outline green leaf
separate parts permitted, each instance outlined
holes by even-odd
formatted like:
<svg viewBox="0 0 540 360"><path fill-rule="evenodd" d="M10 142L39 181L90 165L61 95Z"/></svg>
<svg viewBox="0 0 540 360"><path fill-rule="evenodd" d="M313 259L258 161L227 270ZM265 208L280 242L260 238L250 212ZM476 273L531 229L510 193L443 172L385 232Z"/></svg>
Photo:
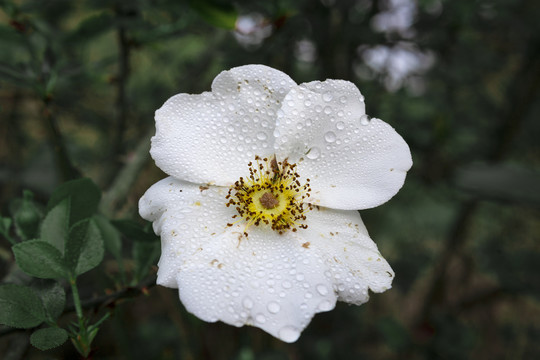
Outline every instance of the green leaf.
<svg viewBox="0 0 540 360"><path fill-rule="evenodd" d="M110 222L125 236L130 240L134 241L155 242L159 241L159 237L152 232L148 232L144 230L142 226L138 223L134 221L130 220L114 220Z"/></svg>
<svg viewBox="0 0 540 360"><path fill-rule="evenodd" d="M111 253L119 261L122 257L121 249L122 247L121 239L119 231L114 227L108 219L101 215L96 215L93 219L98 227L102 238L104 243L105 249Z"/></svg>
<svg viewBox="0 0 540 360"><path fill-rule="evenodd" d="M101 191L88 177L67 182L55 189L48 203L47 207L49 211L60 203L64 199L71 197L70 218L69 222L70 226L84 219L91 217L96 212L101 196Z"/></svg>
<svg viewBox="0 0 540 360"><path fill-rule="evenodd" d="M64 289L60 283L55 281L49 280L36 280L31 286L40 298L50 321L54 321L62 314L65 307L65 301L66 297Z"/></svg>
<svg viewBox="0 0 540 360"><path fill-rule="evenodd" d="M17 232L23 240L27 240L36 238L38 234L40 222L42 217L42 213L33 202L33 193L27 190L25 190L23 194L23 199L19 203L13 217Z"/></svg>
<svg viewBox="0 0 540 360"><path fill-rule="evenodd" d="M45 310L41 301L37 294L31 289L25 286L13 284L0 285L0 323L9 326L17 328L31 328L37 326L46 320Z"/></svg>
<svg viewBox="0 0 540 360"><path fill-rule="evenodd" d="M67 277L67 274L62 255L55 247L46 242L39 240L32 240L17 244L12 247L17 264L23 271L32 276L45 279L54 279Z"/></svg>
<svg viewBox="0 0 540 360"><path fill-rule="evenodd" d="M232 30L235 28L236 22L238 15L234 7L229 2L214 0L190 0L189 3L192 8L207 22L215 26Z"/></svg>
<svg viewBox="0 0 540 360"><path fill-rule="evenodd" d="M50 349L57 347L61 345L68 339L68 335L67 331L61 328L56 328L51 327L38 330L31 334L30 340L31 344L35 347L42 351Z"/></svg>
<svg viewBox="0 0 540 360"><path fill-rule="evenodd" d="M73 226L70 230L68 242L66 245L65 260L68 268L71 274L77 276L90 270L99 265L104 255L104 246L102 237L98 228L94 221L90 220L83 220Z"/></svg>
<svg viewBox="0 0 540 360"><path fill-rule="evenodd" d="M9 233L12 221L11 218L5 217L1 217L0 215L0 234L9 239L10 238Z"/></svg>
<svg viewBox="0 0 540 360"><path fill-rule="evenodd" d="M69 226L70 198L66 198L59 203L48 212L43 221L41 227L40 239L52 245L59 250L62 255L64 253L65 245L67 239Z"/></svg>

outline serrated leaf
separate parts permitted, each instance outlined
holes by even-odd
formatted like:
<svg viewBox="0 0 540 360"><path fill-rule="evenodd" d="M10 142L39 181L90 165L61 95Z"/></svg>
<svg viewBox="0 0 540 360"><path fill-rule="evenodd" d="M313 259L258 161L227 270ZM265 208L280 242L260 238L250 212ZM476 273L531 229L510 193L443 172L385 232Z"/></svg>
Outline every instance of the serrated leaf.
<svg viewBox="0 0 540 360"><path fill-rule="evenodd" d="M12 247L15 257L16 262L21 269L29 275L44 279L52 279L63 278L67 276L67 274L62 255L55 247L48 243L40 240L32 240L17 244Z"/></svg>
<svg viewBox="0 0 540 360"><path fill-rule="evenodd" d="M65 260L68 268L71 274L76 276L91 270L99 264L103 258L104 252L104 247L100 232L94 221L90 220L83 220L73 226L70 230L68 242L66 245Z"/></svg>
<svg viewBox="0 0 540 360"><path fill-rule="evenodd" d="M63 200L67 198L71 198L70 215L70 226L84 219L91 217L96 212L101 196L101 191L88 177L67 182L55 189L48 203L47 207L49 211L57 205Z"/></svg>
<svg viewBox="0 0 540 360"><path fill-rule="evenodd" d="M51 321L54 321L62 314L65 307L65 299L66 297L64 289L60 283L55 281L49 280L35 280L31 285L32 288L40 298L45 309L46 313Z"/></svg>
<svg viewBox="0 0 540 360"><path fill-rule="evenodd" d="M108 219L101 215L97 215L93 218L98 227L104 243L105 249L111 253L116 259L121 259L122 257L121 251L122 245L119 231L114 227Z"/></svg>
<svg viewBox="0 0 540 360"><path fill-rule="evenodd" d="M61 328L46 328L40 329L31 334L30 340L31 344L35 347L42 351L51 349L57 347L61 345L68 339L68 335L67 331Z"/></svg>
<svg viewBox="0 0 540 360"><path fill-rule="evenodd" d="M0 323L9 326L17 328L31 328L37 326L46 320L45 310L41 301L37 294L31 289L25 286L13 284L0 285Z"/></svg>
<svg viewBox="0 0 540 360"><path fill-rule="evenodd" d="M215 26L231 30L235 28L236 22L238 15L234 7L228 2L213 0L190 0L189 3L192 8L207 22Z"/></svg>
<svg viewBox="0 0 540 360"><path fill-rule="evenodd" d="M132 241L157 242L160 238L152 232L146 232L141 225L131 220L114 220L110 222L127 238Z"/></svg>
<svg viewBox="0 0 540 360"><path fill-rule="evenodd" d="M69 226L70 198L66 198L59 203L48 212L43 221L41 226L40 239L52 245L59 250L62 255L64 252L66 239L67 239Z"/></svg>

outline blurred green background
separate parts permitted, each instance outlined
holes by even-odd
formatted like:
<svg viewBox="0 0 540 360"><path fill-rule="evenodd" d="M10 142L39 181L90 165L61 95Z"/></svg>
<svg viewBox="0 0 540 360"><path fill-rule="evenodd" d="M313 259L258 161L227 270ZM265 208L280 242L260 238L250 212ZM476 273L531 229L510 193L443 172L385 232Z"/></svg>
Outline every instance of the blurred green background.
<svg viewBox="0 0 540 360"><path fill-rule="evenodd" d="M540 7L537 0L269 0L265 1L183 0L81 1L63 0L0 0L0 212L7 215L24 188L31 190L43 205L57 184L82 175L92 178L105 192L101 211L114 219L138 219L137 200L150 185L165 176L149 159L149 139L154 131L153 112L175 93L198 93L209 90L212 79L222 70L250 63L262 63L286 72L297 82L335 78L353 81L365 96L368 114L385 120L403 136L411 148L414 164L403 189L388 204L362 212L368 230L397 274L391 291L375 295L360 308L340 303L333 312L318 314L296 344L284 344L256 328L203 323L185 311L174 290L149 285L144 294L112 304L114 314L97 336L95 359L540 359L540 305L539 301L540 225ZM71 343L43 353L30 346L26 331L0 333L0 359L77 359ZM114 290L118 266L112 257L87 275L81 296L88 299ZM5 282L12 274L13 259L8 242L0 238L0 275Z"/></svg>

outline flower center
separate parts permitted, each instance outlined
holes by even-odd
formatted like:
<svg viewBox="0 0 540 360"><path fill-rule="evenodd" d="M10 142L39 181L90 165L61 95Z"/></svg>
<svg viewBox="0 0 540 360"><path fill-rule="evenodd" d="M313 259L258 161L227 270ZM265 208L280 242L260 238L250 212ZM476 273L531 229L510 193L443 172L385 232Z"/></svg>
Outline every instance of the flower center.
<svg viewBox="0 0 540 360"><path fill-rule="evenodd" d="M262 159L256 155L255 163L249 162L249 175L246 179L242 177L230 188L227 197L228 201L226 207L234 206L238 213L233 218L241 217L236 222L246 220L246 231L251 225L260 226L267 226L281 234L288 229L294 232L299 228L304 229L308 226L299 222L306 220L305 213L312 209L312 205L303 201L310 196L309 178L302 186L299 180L300 176L296 171L296 164L288 163L287 158L279 163L274 156L271 160L266 158ZM230 222L227 226L234 226Z"/></svg>
<svg viewBox="0 0 540 360"><path fill-rule="evenodd" d="M279 203L279 201L271 192L267 192L262 195L259 200L262 206L266 209L272 209L276 207Z"/></svg>

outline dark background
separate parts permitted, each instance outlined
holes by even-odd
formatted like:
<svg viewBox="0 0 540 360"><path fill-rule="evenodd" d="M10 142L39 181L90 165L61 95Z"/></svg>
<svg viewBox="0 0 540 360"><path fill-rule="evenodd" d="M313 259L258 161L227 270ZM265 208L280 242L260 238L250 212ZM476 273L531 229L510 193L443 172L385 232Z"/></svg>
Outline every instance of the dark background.
<svg viewBox="0 0 540 360"><path fill-rule="evenodd" d="M138 219L137 200L150 185L164 176L148 156L149 138L154 131L153 113L169 97L179 92L198 93L209 90L212 79L222 70L250 63L266 64L288 73L297 83L336 77L354 82L366 98L367 113L391 123L411 147L414 164L401 191L388 204L361 212L371 235L397 274L391 291L375 295L361 308L340 303L334 311L317 315L296 344L284 344L256 328L207 324L186 313L174 290L149 285L148 293L115 304L114 314L97 335L95 359L528 359L540 358L539 264L540 260L540 146L540 7L536 0L344 0L200 1L148 0L120 1L23 0L0 2L0 211L8 215L14 199L20 197L23 189L29 189L43 205L56 185L81 175L92 178L105 192L101 211L114 219ZM77 358L71 344L43 353L29 346L25 331L0 337L0 355L21 347L24 359ZM82 295L91 298L113 288L118 265L108 257L99 269L86 275ZM14 264L8 241L0 238L0 275L6 281Z"/></svg>

